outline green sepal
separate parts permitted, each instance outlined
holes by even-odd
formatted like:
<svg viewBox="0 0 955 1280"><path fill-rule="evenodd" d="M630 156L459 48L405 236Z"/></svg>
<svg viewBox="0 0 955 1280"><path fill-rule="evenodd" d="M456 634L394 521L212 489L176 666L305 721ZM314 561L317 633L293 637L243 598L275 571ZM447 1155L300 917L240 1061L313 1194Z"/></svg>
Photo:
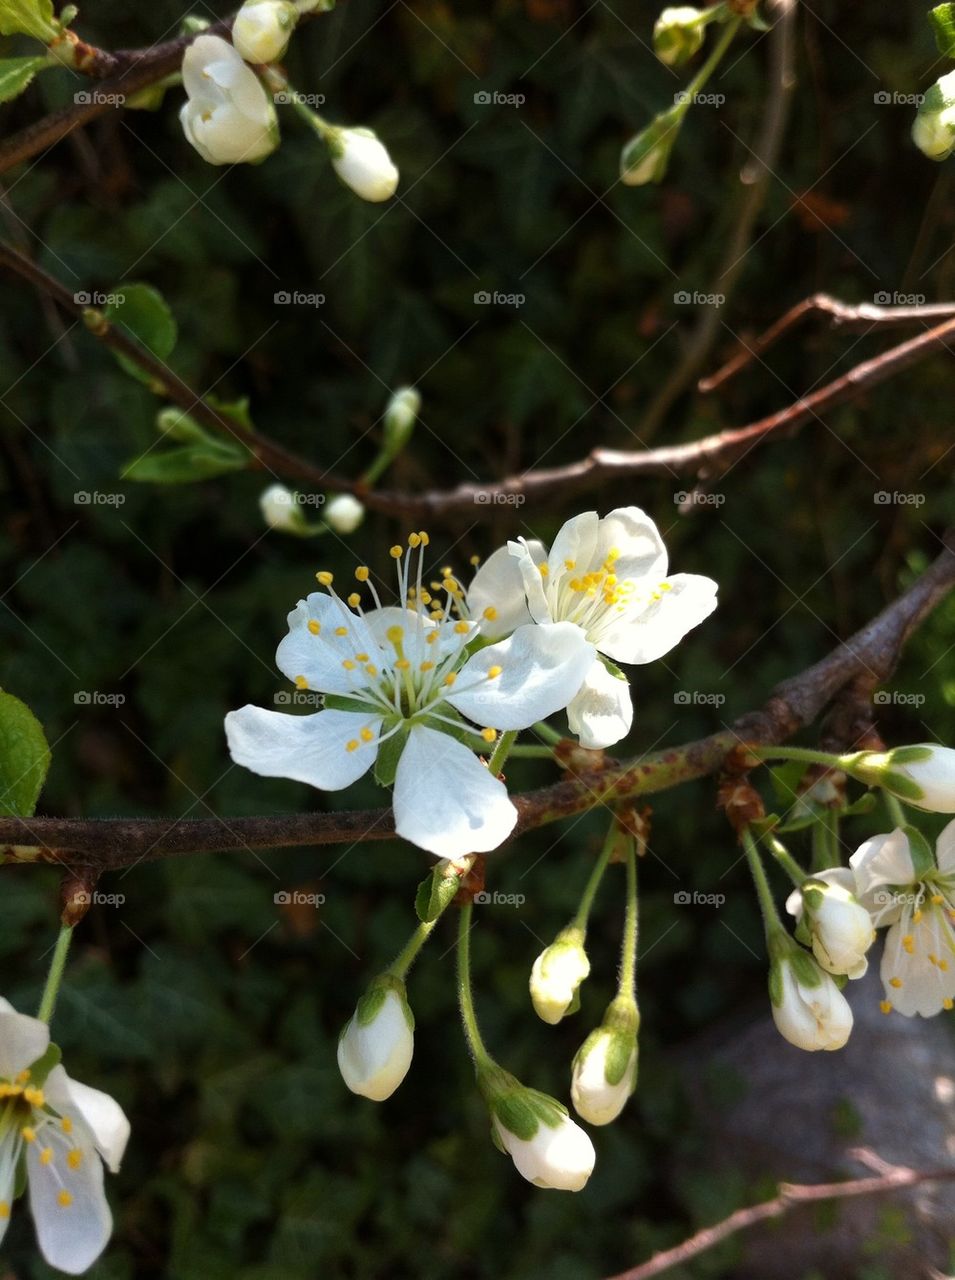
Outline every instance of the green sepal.
<svg viewBox="0 0 955 1280"><path fill-rule="evenodd" d="M51 1041L43 1055L30 1065L30 1084L41 1089L53 1069L61 1063L62 1057L62 1052L59 1046Z"/></svg>
<svg viewBox="0 0 955 1280"><path fill-rule="evenodd" d="M380 785L386 787L393 786L399 761L407 740L410 731L407 726L403 726L386 741L380 744L374 766L374 774L376 782Z"/></svg>
<svg viewBox="0 0 955 1280"><path fill-rule="evenodd" d="M793 951L790 962L795 978L800 985L811 988L816 987L822 984L825 976L823 971L810 953L796 946Z"/></svg>
<svg viewBox="0 0 955 1280"><path fill-rule="evenodd" d="M374 979L358 1002L355 1010L354 1019L359 1026L365 1027L372 1023L379 1014L389 994L393 993L398 995L409 1030L414 1031L414 1017L407 999L405 983L394 974L384 973Z"/></svg>
<svg viewBox="0 0 955 1280"><path fill-rule="evenodd" d="M894 748L887 753L886 760L890 767L893 765L923 762L931 758L933 753L932 748L926 745L913 745Z"/></svg>
<svg viewBox="0 0 955 1280"><path fill-rule="evenodd" d="M916 783L905 775L886 770L880 775L879 785L901 799L916 803L924 797L923 789Z"/></svg>
<svg viewBox="0 0 955 1280"><path fill-rule="evenodd" d="M927 840L920 830L914 826L908 825L902 829L908 841L915 874L917 880L922 880L937 868L935 856Z"/></svg>
<svg viewBox="0 0 955 1280"><path fill-rule="evenodd" d="M28 1178L25 1149L25 1145L18 1160L15 1175L12 1199L16 1200L23 1196L27 1189L28 1183Z"/></svg>
<svg viewBox="0 0 955 1280"><path fill-rule="evenodd" d="M945 3L932 8L927 15L939 53L950 58L955 58L955 3Z"/></svg>
<svg viewBox="0 0 955 1280"><path fill-rule="evenodd" d="M550 1096L518 1084L515 1088L498 1095L490 1104L493 1115L499 1124L522 1141L531 1141L542 1124L555 1128L568 1114L566 1107Z"/></svg>
<svg viewBox="0 0 955 1280"><path fill-rule="evenodd" d="M679 133L686 108L685 104L679 104L657 116L652 122L626 144L621 155L620 165L621 179L626 182L626 174L639 170L648 158L655 154L655 159L652 170L647 178L641 179L641 183L648 182L659 183L665 177L671 151Z"/></svg>
<svg viewBox="0 0 955 1280"><path fill-rule="evenodd" d="M419 884L416 895L415 908L419 920L424 923L430 923L437 919L450 904L460 889L461 879L451 868L451 863L445 859L438 862L431 873Z"/></svg>
<svg viewBox="0 0 955 1280"><path fill-rule="evenodd" d="M445 734L472 750L479 750L483 742L480 732L466 722L451 705L445 702L441 704L441 720L432 719L426 716L417 722L424 726ZM492 749L492 744L484 743L484 747L488 755ZM449 718L455 724L447 724Z"/></svg>
<svg viewBox="0 0 955 1280"><path fill-rule="evenodd" d="M29 707L13 695L0 689L0 814L17 817L29 817L33 814L50 765L51 753L41 724Z"/></svg>
<svg viewBox="0 0 955 1280"><path fill-rule="evenodd" d="M628 684L628 678L619 666L603 655L598 655L599 658L606 670L615 678Z"/></svg>

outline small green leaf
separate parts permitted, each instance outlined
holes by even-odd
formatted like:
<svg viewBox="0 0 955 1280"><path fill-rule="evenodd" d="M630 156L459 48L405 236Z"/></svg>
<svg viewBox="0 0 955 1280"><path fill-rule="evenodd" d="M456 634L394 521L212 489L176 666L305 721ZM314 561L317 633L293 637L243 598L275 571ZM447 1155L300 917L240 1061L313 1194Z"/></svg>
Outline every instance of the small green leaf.
<svg viewBox="0 0 955 1280"><path fill-rule="evenodd" d="M144 347L161 361L165 361L173 350L177 339L176 321L162 295L152 286L141 283L123 283L113 290L114 300L103 308L103 315L111 324ZM115 352L116 358L126 372L149 386L154 380L123 353Z"/></svg>
<svg viewBox="0 0 955 1280"><path fill-rule="evenodd" d="M0 103L12 100L25 90L38 72L51 64L45 55L0 59Z"/></svg>
<svg viewBox="0 0 955 1280"><path fill-rule="evenodd" d="M205 397L210 406L215 409L218 413L243 429L250 432L254 431L254 426L250 414L248 397L242 397L234 401L228 401L211 394Z"/></svg>
<svg viewBox="0 0 955 1280"><path fill-rule="evenodd" d="M461 878L451 870L447 861L442 860L420 884L416 894L415 907L418 918L424 923L430 923L438 918L458 893L461 885Z"/></svg>
<svg viewBox="0 0 955 1280"><path fill-rule="evenodd" d="M247 466L249 454L225 443L207 441L158 452L152 452L132 460L123 470L122 478L139 482L166 484L192 483L243 469Z"/></svg>
<svg viewBox="0 0 955 1280"><path fill-rule="evenodd" d="M932 28L938 50L943 56L955 58L955 3L945 3L935 7L928 13L928 19Z"/></svg>
<svg viewBox="0 0 955 1280"><path fill-rule="evenodd" d="M47 44L60 34L60 25L54 17L52 0L0 0L0 34L7 36L21 34L33 36Z"/></svg>
<svg viewBox="0 0 955 1280"><path fill-rule="evenodd" d="M50 751L40 722L23 702L9 693L0 691L0 813L11 816L30 817L33 813L49 767Z"/></svg>

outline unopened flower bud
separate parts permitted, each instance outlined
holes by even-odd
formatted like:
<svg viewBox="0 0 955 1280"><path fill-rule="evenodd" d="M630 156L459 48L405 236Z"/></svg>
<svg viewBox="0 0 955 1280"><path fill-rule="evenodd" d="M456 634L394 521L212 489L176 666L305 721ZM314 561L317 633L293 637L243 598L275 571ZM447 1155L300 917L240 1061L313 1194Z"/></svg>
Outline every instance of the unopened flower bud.
<svg viewBox="0 0 955 1280"><path fill-rule="evenodd" d="M421 407L421 396L414 387L404 387L394 392L386 408L384 416L384 436L385 446L392 457L405 447L410 439Z"/></svg>
<svg viewBox="0 0 955 1280"><path fill-rule="evenodd" d="M869 911L857 900L852 890L855 878L847 868L834 868L804 882L788 899L787 908L800 922L800 928L804 928L816 960L828 973L855 979L863 976L867 968L866 953L876 938ZM797 938L804 938L797 929Z"/></svg>
<svg viewBox="0 0 955 1280"><path fill-rule="evenodd" d="M354 1014L344 1028L339 1040L337 1055L339 1068L345 1084L353 1092L375 1101L382 1101L390 1097L402 1082L411 1064L414 1041L414 1017L407 1001L404 983L392 975L385 974L375 980L358 1003Z"/></svg>
<svg viewBox="0 0 955 1280"><path fill-rule="evenodd" d="M362 503L351 494L340 494L331 498L324 508L323 517L326 524L335 532L341 535L347 535L353 533L362 523L365 513L365 509Z"/></svg>
<svg viewBox="0 0 955 1280"><path fill-rule="evenodd" d="M479 1074L479 1085L490 1110L492 1121L492 1136L500 1149L510 1155L518 1172L526 1179L541 1188L578 1191L585 1186L594 1168L596 1156L590 1137L570 1118L568 1110L554 1098L524 1086L496 1064Z"/></svg>
<svg viewBox="0 0 955 1280"><path fill-rule="evenodd" d="M686 106L681 105L659 115L650 124L627 143L622 150L620 164L620 175L623 185L638 186L653 182L660 182L665 175L671 151L679 131Z"/></svg>
<svg viewBox="0 0 955 1280"><path fill-rule="evenodd" d="M664 9L654 25L653 34L653 45L657 58L667 66L675 67L686 62L699 50L703 43L706 18L702 11L692 6L677 6Z"/></svg>
<svg viewBox="0 0 955 1280"><path fill-rule="evenodd" d="M264 521L270 529L286 532L300 533L305 522L294 493L282 484L273 484L260 495L259 504Z"/></svg>
<svg viewBox="0 0 955 1280"><path fill-rule="evenodd" d="M295 6L287 0L247 0L240 9L233 23L232 38L234 46L244 60L254 64L266 64L282 58L286 50L298 16Z"/></svg>
<svg viewBox="0 0 955 1280"><path fill-rule="evenodd" d="M575 926L569 926L538 956L533 965L529 986L535 1011L542 1020L552 1025L558 1024L566 1014L576 1008L578 987L590 972L590 964L584 948L584 932Z"/></svg>
<svg viewBox="0 0 955 1280"><path fill-rule="evenodd" d="M386 149L373 131L363 128L330 129L327 139L334 168L340 179L358 195L367 201L379 202L389 199L397 188L399 174Z"/></svg>
<svg viewBox="0 0 955 1280"><path fill-rule="evenodd" d="M261 82L232 45L218 36L200 34L186 49L182 66L183 84L189 97L179 113L186 138L207 162L213 164L251 163L262 160L274 150L279 141L278 127L273 104Z"/></svg>
<svg viewBox="0 0 955 1280"><path fill-rule="evenodd" d="M634 1000L619 996L609 1007L601 1025L590 1034L574 1058L571 1090L574 1107L580 1117L592 1125L606 1125L618 1117L636 1086L638 1063L637 1035L639 1016Z"/></svg>
<svg viewBox="0 0 955 1280"><path fill-rule="evenodd" d="M864 752L850 758L846 764L847 772L870 785L879 786L915 807L929 812L955 813L955 749L928 743L895 748L885 753Z"/></svg>
<svg viewBox="0 0 955 1280"><path fill-rule="evenodd" d="M912 128L913 143L929 158L938 161L946 159L955 149L955 70L940 78L926 93L918 109Z"/></svg>
<svg viewBox="0 0 955 1280"><path fill-rule="evenodd" d="M841 1049L847 1043L853 1024L851 1009L832 977L821 969L811 955L791 943L782 955L774 961L770 969L769 986L774 1022L781 1035L794 1046L808 1051Z"/></svg>

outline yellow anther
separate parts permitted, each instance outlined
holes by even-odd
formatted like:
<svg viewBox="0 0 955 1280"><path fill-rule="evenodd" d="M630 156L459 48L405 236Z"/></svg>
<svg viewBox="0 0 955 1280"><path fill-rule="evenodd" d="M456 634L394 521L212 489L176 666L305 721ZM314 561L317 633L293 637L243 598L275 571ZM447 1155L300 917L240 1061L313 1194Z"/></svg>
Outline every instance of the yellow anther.
<svg viewBox="0 0 955 1280"><path fill-rule="evenodd" d="M437 607L437 609L430 611L428 616L433 621L437 622L441 621L444 615L441 609ZM429 636L429 640L433 637Z"/></svg>
<svg viewBox="0 0 955 1280"><path fill-rule="evenodd" d="M422 605L427 606L431 604L432 600L432 596L426 590L422 589L419 597Z"/></svg>
<svg viewBox="0 0 955 1280"><path fill-rule="evenodd" d="M31 1087L24 1089L23 1094L24 1098L32 1107L41 1108L45 1105L45 1096L41 1089Z"/></svg>
<svg viewBox="0 0 955 1280"><path fill-rule="evenodd" d="M75 1171L79 1168L82 1162L83 1154L81 1150L77 1149L72 1149L67 1156L67 1162L70 1169Z"/></svg>
<svg viewBox="0 0 955 1280"><path fill-rule="evenodd" d="M445 591L453 594L458 589L458 585L455 579L446 576L442 581L441 586Z"/></svg>
<svg viewBox="0 0 955 1280"><path fill-rule="evenodd" d="M397 645L403 640L404 632L402 627L398 625L393 625L386 631L386 636L390 643Z"/></svg>
<svg viewBox="0 0 955 1280"><path fill-rule="evenodd" d="M673 590L673 584L669 582L664 581L659 584L659 590L663 592L667 592Z"/></svg>
<svg viewBox="0 0 955 1280"><path fill-rule="evenodd" d="M40 1154L40 1163L45 1166L50 1164L52 1162L54 1154L52 1147L47 1147L42 1150Z"/></svg>
<svg viewBox="0 0 955 1280"><path fill-rule="evenodd" d="M321 627L319 622L313 619L310 619L307 625L308 630L314 637L320 634Z"/></svg>
<svg viewBox="0 0 955 1280"><path fill-rule="evenodd" d="M24 1141L28 1143L33 1143L36 1139L36 1131L30 1126L24 1126L21 1131L21 1135Z"/></svg>
<svg viewBox="0 0 955 1280"><path fill-rule="evenodd" d="M357 608L360 604L361 598L358 592L353 592L347 598L347 603L352 608Z"/></svg>
<svg viewBox="0 0 955 1280"><path fill-rule="evenodd" d="M566 571L573 571L576 567L576 561L572 559L565 559L564 563Z"/></svg>
<svg viewBox="0 0 955 1280"><path fill-rule="evenodd" d="M446 565L441 567L440 574L441 572L442 577L448 577L452 575L453 571L452 566Z"/></svg>
<svg viewBox="0 0 955 1280"><path fill-rule="evenodd" d="M953 1000L950 998L944 998L942 1004L943 1008L950 1011L953 1007Z"/></svg>
<svg viewBox="0 0 955 1280"><path fill-rule="evenodd" d="M426 547L430 542L430 538L429 534L425 531L422 530L418 532L418 536L422 545Z"/></svg>
<svg viewBox="0 0 955 1280"><path fill-rule="evenodd" d="M482 738L489 743L494 742L497 736L496 731L492 728L484 728L481 732Z"/></svg>
<svg viewBox="0 0 955 1280"><path fill-rule="evenodd" d="M351 739L346 745L346 751L350 753L358 749L360 744L358 739Z"/></svg>
<svg viewBox="0 0 955 1280"><path fill-rule="evenodd" d="M938 957L933 953L929 953L928 957L930 964L937 966L938 964Z"/></svg>
<svg viewBox="0 0 955 1280"><path fill-rule="evenodd" d="M468 622L461 620L455 624L454 629L455 633L460 634L466 634L470 631L470 626Z"/></svg>
<svg viewBox="0 0 955 1280"><path fill-rule="evenodd" d="M941 958L938 962L938 966L940 970L944 972L947 971L949 966L947 961Z"/></svg>
<svg viewBox="0 0 955 1280"><path fill-rule="evenodd" d="M449 672L444 678L443 682L446 686L451 687L455 682L458 675L454 672Z"/></svg>
<svg viewBox="0 0 955 1280"><path fill-rule="evenodd" d="M73 1133L73 1123L71 1117L65 1116L61 1118L60 1123L62 1131L67 1134Z"/></svg>
<svg viewBox="0 0 955 1280"><path fill-rule="evenodd" d="M419 670L422 672L427 672L433 670L435 666L435 663L431 661L424 661L420 663Z"/></svg>
<svg viewBox="0 0 955 1280"><path fill-rule="evenodd" d="M0 1204L0 1220L5 1220L10 1218L10 1206L8 1202L2 1201Z"/></svg>
<svg viewBox="0 0 955 1280"><path fill-rule="evenodd" d="M67 1208L71 1206L73 1202L73 1197L71 1193L65 1189L61 1189L58 1193L57 1200L58 1205L63 1208Z"/></svg>
<svg viewBox="0 0 955 1280"><path fill-rule="evenodd" d="M406 658L400 658L395 661L393 665L396 670L404 671L410 669L410 661Z"/></svg>
<svg viewBox="0 0 955 1280"><path fill-rule="evenodd" d="M483 612L483 618L489 621L493 621L497 619L498 615L496 608L492 606L488 606Z"/></svg>
<svg viewBox="0 0 955 1280"><path fill-rule="evenodd" d="M352 671L356 669L356 664L353 660L349 659L344 659L341 664L344 669L348 671Z"/></svg>
<svg viewBox="0 0 955 1280"><path fill-rule="evenodd" d="M495 665L488 669L487 676L488 679L493 679L497 677L501 674L503 668L499 665Z"/></svg>
<svg viewBox="0 0 955 1280"><path fill-rule="evenodd" d="M903 984L901 979L897 977L894 977L889 980L889 985L896 989L901 988Z"/></svg>
<svg viewBox="0 0 955 1280"><path fill-rule="evenodd" d="M316 578L320 585L329 586L333 583L334 577L333 573L326 571L320 571L316 573Z"/></svg>
<svg viewBox="0 0 955 1280"><path fill-rule="evenodd" d="M376 677L378 674L378 668L372 664L368 664L365 668L367 674L372 677Z"/></svg>
<svg viewBox="0 0 955 1280"><path fill-rule="evenodd" d="M419 534L415 532L413 532L408 535L408 545L412 548L417 548L421 543L421 538Z"/></svg>
<svg viewBox="0 0 955 1280"><path fill-rule="evenodd" d="M354 656L358 662L365 663L369 662L369 655L363 652L362 653L358 653Z"/></svg>
<svg viewBox="0 0 955 1280"><path fill-rule="evenodd" d="M19 1072L16 1077L17 1083L24 1084L31 1078L31 1070L27 1068Z"/></svg>
<svg viewBox="0 0 955 1280"><path fill-rule="evenodd" d="M302 690L308 690L308 679L303 675L297 675L294 680L297 689Z"/></svg>
<svg viewBox="0 0 955 1280"><path fill-rule="evenodd" d="M880 1009L883 1014L889 1014L892 1010L893 1007L890 1001L884 1000L880 1002Z"/></svg>
<svg viewBox="0 0 955 1280"><path fill-rule="evenodd" d="M923 917L923 913L921 909L917 909L913 914L912 919L915 924L920 923Z"/></svg>
<svg viewBox="0 0 955 1280"><path fill-rule="evenodd" d="M620 548L612 547L607 553L606 560L612 563L621 557L621 553Z"/></svg>
<svg viewBox="0 0 955 1280"><path fill-rule="evenodd" d="M549 573L549 565L545 562L543 562L538 565L538 568L541 576L546 577Z"/></svg>
<svg viewBox="0 0 955 1280"><path fill-rule="evenodd" d="M431 644L436 643L439 637L439 632L435 630L428 633L426 637L426 643Z"/></svg>
<svg viewBox="0 0 955 1280"><path fill-rule="evenodd" d="M398 545L393 545L390 549L389 553L392 558L396 559L400 559L403 553L403 548Z"/></svg>
<svg viewBox="0 0 955 1280"><path fill-rule="evenodd" d="M364 583L369 579L370 571L368 566L359 566L355 569L354 574L355 578L360 582Z"/></svg>
<svg viewBox="0 0 955 1280"><path fill-rule="evenodd" d="M469 557L469 562L471 566L476 568L480 563L481 557L476 554Z"/></svg>
<svg viewBox="0 0 955 1280"><path fill-rule="evenodd" d="M361 740L367 743L373 741L374 737L373 731L367 727L363 727L360 732Z"/></svg>
<svg viewBox="0 0 955 1280"><path fill-rule="evenodd" d="M935 894L931 896L930 901L933 905L941 905L944 901L943 896L939 894Z"/></svg>

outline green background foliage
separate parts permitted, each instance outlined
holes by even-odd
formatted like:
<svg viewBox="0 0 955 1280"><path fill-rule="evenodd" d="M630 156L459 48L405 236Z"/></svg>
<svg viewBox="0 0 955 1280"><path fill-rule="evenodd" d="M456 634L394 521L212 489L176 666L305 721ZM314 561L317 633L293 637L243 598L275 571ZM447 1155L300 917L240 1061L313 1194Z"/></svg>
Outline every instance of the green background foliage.
<svg viewBox="0 0 955 1280"><path fill-rule="evenodd" d="M691 109L664 186L631 190L616 183L619 147L684 84L647 52L654 5L545 0L349 2L296 35L287 66L301 92L325 94L329 119L374 126L402 170L397 201L367 206L338 185L313 136L286 114L282 149L260 167L211 169L183 142L175 89L161 111L110 114L7 177L2 233L74 290L107 293L131 279L162 289L179 326L172 364L195 387L229 399L248 396L257 427L318 461L355 475L374 458L388 389L414 382L425 400L414 443L387 481L412 490L573 460L595 447L681 441L758 418L885 347L888 338L808 326L713 397L684 396L655 435L639 429L646 403L681 354L699 310L674 303L677 290L708 292L743 193L737 178L764 113L767 39L744 33L711 87L726 104ZM335 1037L365 985L406 939L426 855L397 843L148 861L99 885L124 901L93 908L80 930L54 1027L72 1074L115 1093L135 1123L124 1171L111 1185L118 1230L96 1279L254 1280L399 1276L588 1280L618 1270L744 1201L755 1189L707 1173L672 1064L698 1031L767 1015L759 920L731 835L702 784L656 798L651 854L642 868L641 1085L622 1121L596 1135L598 1170L575 1198L531 1189L491 1145L457 1022L449 917L425 949L409 985L418 1028L415 1063L402 1089L382 1107L348 1095L335 1069ZM82 329L7 280L0 322L0 554L3 558L0 683L39 715L54 753L39 812L72 815L232 815L380 804L373 781L329 797L230 767L221 726L226 710L286 688L271 659L287 613L323 566L347 575L362 560L388 573L387 546L407 530L373 516L355 537L308 543L263 531L256 500L268 477L246 473L168 488L119 479L123 466L155 447L157 401ZM633 752L697 737L762 701L776 681L808 665L868 618L934 555L951 502L951 364L939 358L749 457L713 486L725 500L681 515L682 478L616 483L583 500L601 510L635 501L659 520L677 570L709 573L721 582L719 612L664 661L636 673ZM918 6L846 7L820 0L800 13L797 105L736 297L726 306L712 363L815 289L870 303L880 291L953 296L951 169L924 161L907 139L914 108L875 98L922 91L938 73L930 30ZM527 901L480 909L474 948L478 1006L489 1045L526 1082L566 1098L570 1059L610 996L622 913L622 875L611 874L597 903L582 1012L553 1029L532 1017L525 983L534 956L571 914L606 821L598 812L530 836L492 861L490 888ZM55 924L55 872L25 866L1 871L3 992L25 1010L37 999ZM924 707L887 704L881 725L888 740L955 739L951 602L914 639L892 690L925 695ZM437 563L488 553L508 534L551 536L580 500L489 507L431 532ZM176 30L181 6L90 0L78 30L108 47L141 46ZM90 87L68 71L50 71L3 114L6 133ZM3 1250L17 1276L43 1277L26 1212L17 1213ZM552 771L535 760L508 769L518 789L550 780ZM726 893L723 909L677 907L674 892ZM733 1244L683 1275L732 1275ZM277 892L324 894L321 909L277 906ZM925 505L875 502L876 491L925 493ZM325 296L322 306L276 304L281 291ZM524 296L523 304L476 305L479 291ZM725 698L720 706L674 700L681 690ZM475 101L493 92L525 95L519 106Z"/></svg>

